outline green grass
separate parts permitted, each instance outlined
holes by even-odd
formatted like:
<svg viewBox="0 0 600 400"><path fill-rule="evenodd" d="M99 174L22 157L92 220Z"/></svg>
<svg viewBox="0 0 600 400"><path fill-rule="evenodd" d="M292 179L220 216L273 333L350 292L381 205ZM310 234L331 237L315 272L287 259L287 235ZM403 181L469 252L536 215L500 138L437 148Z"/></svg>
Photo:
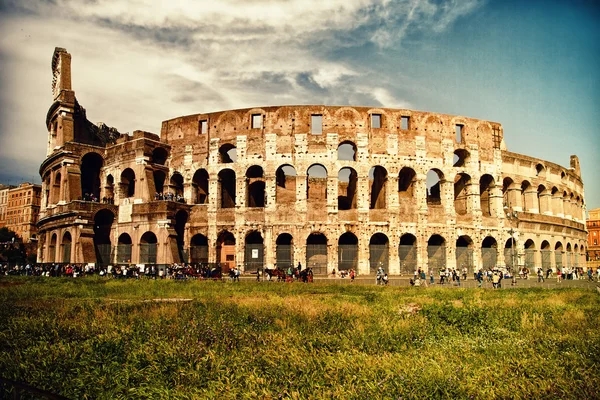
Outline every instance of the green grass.
<svg viewBox="0 0 600 400"><path fill-rule="evenodd" d="M164 398L172 399L215 398L222 399L333 398L346 399L474 398L599 399L598 370L600 363L600 297L595 291L580 289L520 289L506 290L409 288L344 285L151 281L123 281L96 279L4 278L0 280L0 376L75 399ZM154 298L189 298L190 302L169 303L143 302Z"/></svg>

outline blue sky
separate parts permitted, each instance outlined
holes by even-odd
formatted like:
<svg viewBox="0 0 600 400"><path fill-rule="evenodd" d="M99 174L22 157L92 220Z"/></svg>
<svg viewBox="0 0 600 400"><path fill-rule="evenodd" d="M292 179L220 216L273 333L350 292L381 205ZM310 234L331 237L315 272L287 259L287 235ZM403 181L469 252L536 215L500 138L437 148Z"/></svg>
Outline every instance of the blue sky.
<svg viewBox="0 0 600 400"><path fill-rule="evenodd" d="M410 108L502 122L507 149L567 166L571 153L580 156L588 209L600 207L600 5L592 1L486 1L294 0L243 0L155 2L148 0L60 0L34 1L0 0L0 182L11 183L32 179L39 183L38 168L45 155L47 133L43 122L52 100L50 60L55 46L64 47L72 54L73 87L90 120L103 122L126 133L138 129L159 133L161 121L181 115L253 106L285 104L342 104Z"/></svg>

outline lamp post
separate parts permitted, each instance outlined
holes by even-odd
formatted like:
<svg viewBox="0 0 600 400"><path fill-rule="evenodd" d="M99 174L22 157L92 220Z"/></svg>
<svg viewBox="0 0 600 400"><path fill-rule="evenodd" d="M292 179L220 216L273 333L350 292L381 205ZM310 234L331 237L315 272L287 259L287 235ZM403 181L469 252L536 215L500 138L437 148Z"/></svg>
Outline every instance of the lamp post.
<svg viewBox="0 0 600 400"><path fill-rule="evenodd" d="M510 227L509 233L511 236L511 249L512 269L511 273L512 277L512 286L517 286L516 274L517 276L516 257L517 255L515 251L516 247L516 242L515 233L517 232L512 226L513 221L517 221L517 228L518 226L518 215L517 211L514 211L509 205L504 207L505 214L511 225L511 229Z"/></svg>

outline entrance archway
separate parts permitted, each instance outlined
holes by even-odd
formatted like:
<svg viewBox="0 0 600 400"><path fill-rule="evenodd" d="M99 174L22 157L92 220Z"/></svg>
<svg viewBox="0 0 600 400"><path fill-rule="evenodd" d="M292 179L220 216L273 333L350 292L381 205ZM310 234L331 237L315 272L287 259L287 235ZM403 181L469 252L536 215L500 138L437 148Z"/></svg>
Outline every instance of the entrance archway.
<svg viewBox="0 0 600 400"><path fill-rule="evenodd" d="M236 256L235 249L236 241L234 235L230 232L224 231L220 233L217 239L217 262L221 265L223 273L226 273L229 269L234 267L236 262Z"/></svg>
<svg viewBox="0 0 600 400"><path fill-rule="evenodd" d="M327 245L327 237L321 233L313 233L308 236L306 243L306 267L312 268L314 274L327 274L327 258L328 254Z"/></svg>
<svg viewBox="0 0 600 400"><path fill-rule="evenodd" d="M338 270L348 270L353 269L357 272L358 266L358 240L355 234L351 232L346 232L339 237L338 244Z"/></svg>
<svg viewBox="0 0 600 400"><path fill-rule="evenodd" d="M115 216L111 210L104 209L97 212L94 217L94 245L97 265L102 266L108 266L112 261L112 248L110 235Z"/></svg>
<svg viewBox="0 0 600 400"><path fill-rule="evenodd" d="M294 265L293 254L293 239L291 235L287 233L282 233L277 237L276 242L276 266L283 268L287 268L287 266Z"/></svg>
<svg viewBox="0 0 600 400"><path fill-rule="evenodd" d="M156 235L153 232L149 231L142 235L140 242L140 263L145 264L157 264L157 254L158 244Z"/></svg>
<svg viewBox="0 0 600 400"><path fill-rule="evenodd" d="M263 268L264 262L264 245L263 238L260 232L256 231L253 231L246 236L245 241L245 257L244 262L245 266L244 271L254 271Z"/></svg>
<svg viewBox="0 0 600 400"><path fill-rule="evenodd" d="M389 262L389 239L385 234L381 233L376 233L371 237L369 245L369 256L370 270L374 273L381 266L384 270L384 271L388 272Z"/></svg>

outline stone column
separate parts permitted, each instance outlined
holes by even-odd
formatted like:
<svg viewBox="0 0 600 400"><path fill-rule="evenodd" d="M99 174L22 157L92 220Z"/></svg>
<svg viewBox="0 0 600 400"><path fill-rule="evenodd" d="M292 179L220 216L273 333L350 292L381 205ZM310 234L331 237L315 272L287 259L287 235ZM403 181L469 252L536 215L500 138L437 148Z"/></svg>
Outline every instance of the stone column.
<svg viewBox="0 0 600 400"><path fill-rule="evenodd" d="M563 200L562 195L558 192L556 192L552 197L552 210L553 214L557 216L562 218L564 217L564 213Z"/></svg>
<svg viewBox="0 0 600 400"><path fill-rule="evenodd" d="M275 175L267 175L265 178L265 211L267 210L271 211L275 211L277 203L276 194L276 179Z"/></svg>
<svg viewBox="0 0 600 400"><path fill-rule="evenodd" d="M525 205L525 211L531 213L539 213L539 206L537 194L537 190L534 188L530 186L524 193Z"/></svg>
<svg viewBox="0 0 600 400"><path fill-rule="evenodd" d="M307 175L296 175L296 211L299 213L306 213L307 209Z"/></svg>

